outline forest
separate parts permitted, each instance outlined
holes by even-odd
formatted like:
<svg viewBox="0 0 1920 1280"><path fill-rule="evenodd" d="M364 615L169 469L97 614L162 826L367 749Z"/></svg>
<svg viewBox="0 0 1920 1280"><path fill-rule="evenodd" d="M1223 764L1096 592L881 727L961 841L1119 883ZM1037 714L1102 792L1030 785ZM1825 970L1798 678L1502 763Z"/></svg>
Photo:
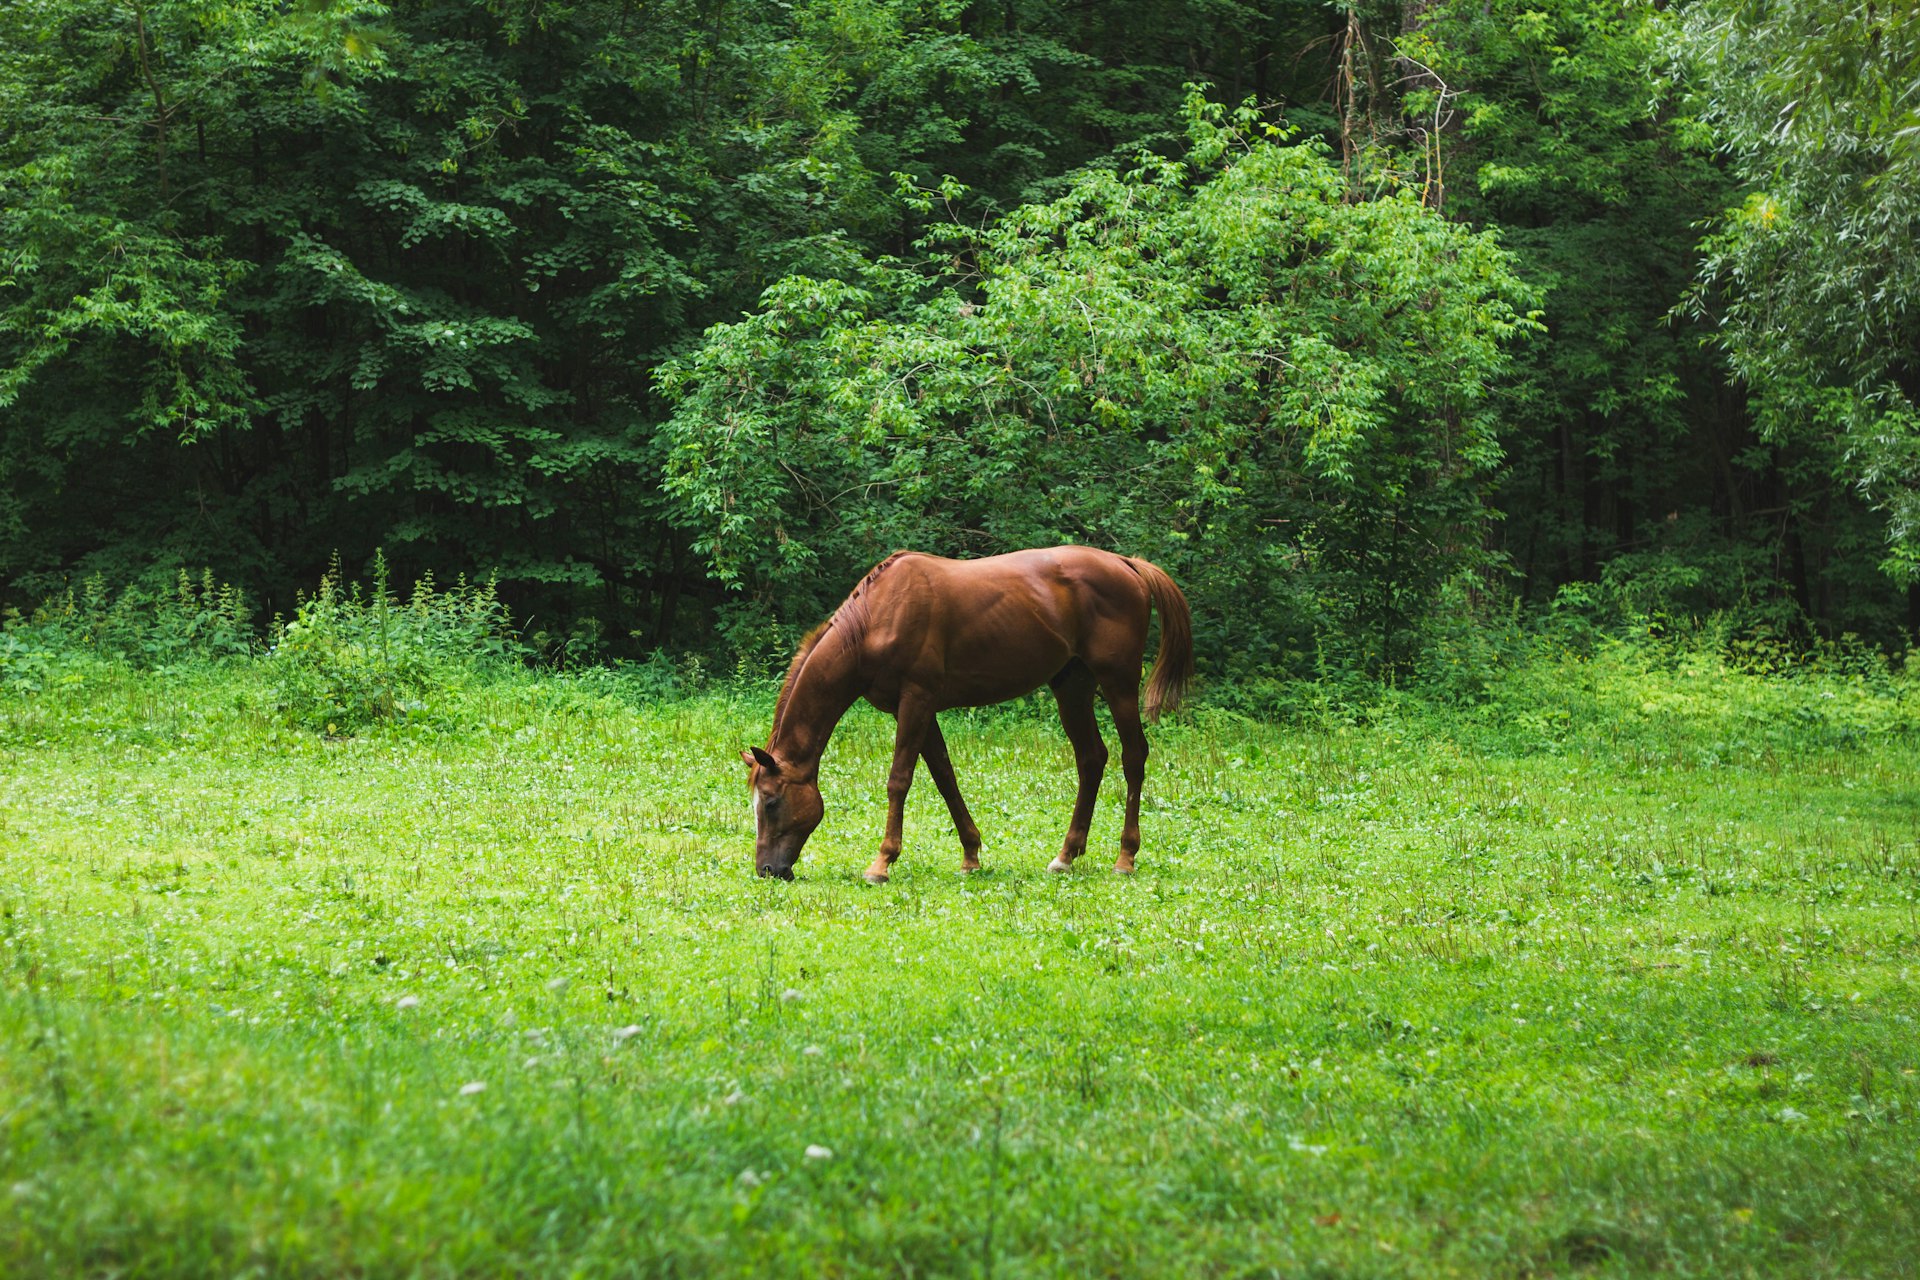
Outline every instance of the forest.
<svg viewBox="0 0 1920 1280"><path fill-rule="evenodd" d="M1503 631L1544 615L1657 633L1703 622L1788 645L1846 637L1895 653L1920 626L1920 321L1908 306L1920 268L1920 18L1911 7L1801 0L1441 0L1232 3L904 0L19 0L0 11L0 602L17 621L66 592L158 597L184 568L243 590L254 626L291 613L324 576L486 581L548 654L595 661L688 651L761 670L894 547L966 556L1072 540L1163 563L1193 598L1202 670L1256 707L1295 676L1466 683Z"/></svg>

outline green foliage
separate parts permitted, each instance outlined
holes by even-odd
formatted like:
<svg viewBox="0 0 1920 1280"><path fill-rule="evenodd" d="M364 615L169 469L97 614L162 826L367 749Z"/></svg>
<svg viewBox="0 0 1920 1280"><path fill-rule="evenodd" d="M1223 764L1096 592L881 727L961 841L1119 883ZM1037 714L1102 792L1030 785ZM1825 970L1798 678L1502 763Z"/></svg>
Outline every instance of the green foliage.
<svg viewBox="0 0 1920 1280"><path fill-rule="evenodd" d="M0 631L0 683L19 686L34 691L42 689L54 671L56 654L43 645L34 643L37 638L24 634L22 628L11 625Z"/></svg>
<svg viewBox="0 0 1920 1280"><path fill-rule="evenodd" d="M90 404L64 416L121 438L155 431L186 439L245 421L255 402L240 356L245 333L230 301L250 264L172 206L180 178L176 113L181 99L212 90L233 69L226 40L257 39L271 23L268 4L161 0L125 4L84 1L10 5L0 19L0 173L0 389L0 410L36 407L22 395L54 365L56 385L70 378L95 389ZM195 41L185 33L197 27L221 38Z"/></svg>
<svg viewBox="0 0 1920 1280"><path fill-rule="evenodd" d="M207 564L270 612L288 612L336 551L359 574L384 547L402 579L497 573L502 598L571 662L695 647L758 671L881 553L908 544L968 554L1065 537L1122 546L1166 560L1202 604L1203 661L1272 706L1301 672L1354 681L1430 668L1462 620L1504 617L1505 568L1540 608L1568 581L1696 575L1691 608L1770 607L1892 647L1920 615L1873 567L1889 554L1856 481L1888 507L1900 562L1913 460L1907 288L1911 21L1872 8L1713 0L1677 7L1582 0L1411 0L1400 6L814 0L665 1L639 10L621 0L22 0L0 7L0 599L20 609L95 573L114 583ZM1678 314L1704 220L1731 201L1734 178L1762 191L1710 240L1712 284ZM1249 115L1193 128L1188 81L1301 131L1282 146ZM1547 327L1522 345L1482 340L1536 306ZM1725 310L1722 348L1700 345Z"/></svg>
<svg viewBox="0 0 1920 1280"><path fill-rule="evenodd" d="M1482 564L1483 490L1502 453L1485 391L1505 367L1507 342L1530 327L1523 291L1492 240L1440 219L1404 190L1357 202L1321 146L1290 142L1246 110L1232 118L1194 97L1184 162L1142 156L1131 172L1089 171L1056 201L1024 207L984 230L953 224L920 263L879 259L850 281L792 277L768 292L757 315L710 331L701 349L664 370L662 383L680 406L670 425L669 495L722 579L793 598L832 564L836 581L895 546L978 554L1062 540L1112 545L1166 564L1205 617L1216 669L1299 671L1313 646L1344 648L1336 664L1377 671L1404 662L1440 582Z"/></svg>
<svg viewBox="0 0 1920 1280"><path fill-rule="evenodd" d="M419 581L403 604L390 589L383 557L376 556L374 581L369 589L342 583L337 571L324 576L315 592L302 601L294 618L277 628L267 652L267 670L281 714L294 725L334 735L354 733L384 723L431 723L445 715L447 702L490 669L516 662L524 655L492 580L473 586L462 579L449 589L438 589L430 578Z"/></svg>
<svg viewBox="0 0 1920 1280"><path fill-rule="evenodd" d="M1705 0L1688 10L1686 55L1699 84L1699 105L1746 187L1744 199L1727 211L1710 243L1693 309L1717 320L1720 345L1752 396L1761 427L1777 439L1840 437L1835 470L1863 486L1889 518L1887 571L1905 583L1920 577L1920 325L1909 303L1920 289L1920 114L1911 91L1920 72L1920 17L1911 6L1790 0Z"/></svg>

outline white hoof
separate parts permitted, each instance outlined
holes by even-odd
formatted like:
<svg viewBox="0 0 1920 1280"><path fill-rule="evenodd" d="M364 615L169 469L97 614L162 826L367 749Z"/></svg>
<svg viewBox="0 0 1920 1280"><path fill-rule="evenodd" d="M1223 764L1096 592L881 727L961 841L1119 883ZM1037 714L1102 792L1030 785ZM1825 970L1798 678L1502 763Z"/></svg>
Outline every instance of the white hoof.
<svg viewBox="0 0 1920 1280"><path fill-rule="evenodd" d="M1065 873L1071 871L1071 864L1057 857L1049 863L1048 868L1049 872L1057 873Z"/></svg>

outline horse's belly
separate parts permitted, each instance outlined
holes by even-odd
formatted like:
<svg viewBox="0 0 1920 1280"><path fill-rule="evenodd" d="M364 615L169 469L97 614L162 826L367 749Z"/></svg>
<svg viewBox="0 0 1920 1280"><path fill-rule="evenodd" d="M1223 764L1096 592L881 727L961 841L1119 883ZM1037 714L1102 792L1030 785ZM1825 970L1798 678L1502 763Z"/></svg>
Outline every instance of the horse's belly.
<svg viewBox="0 0 1920 1280"><path fill-rule="evenodd" d="M1024 696L1044 686L1052 676L1037 679L966 682L952 682L942 700L942 708L984 706L1005 702Z"/></svg>
<svg viewBox="0 0 1920 1280"><path fill-rule="evenodd" d="M939 700L948 706L985 706L1018 698L1044 686L1074 658L1069 646L1057 637L1029 633L1015 637L982 637L979 643L958 643L947 653L941 680L943 696Z"/></svg>

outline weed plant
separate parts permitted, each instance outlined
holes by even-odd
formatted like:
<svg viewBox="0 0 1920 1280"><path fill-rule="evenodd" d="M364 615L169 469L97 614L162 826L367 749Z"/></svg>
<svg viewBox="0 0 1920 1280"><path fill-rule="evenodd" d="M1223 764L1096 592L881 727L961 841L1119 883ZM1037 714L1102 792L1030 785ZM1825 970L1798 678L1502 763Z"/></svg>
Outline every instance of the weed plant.
<svg viewBox="0 0 1920 1280"><path fill-rule="evenodd" d="M908 806L907 850L888 887L859 881L883 822L891 721L856 709L825 758L826 819L789 885L754 880L740 744L765 740L772 690L762 683L681 695L667 667L558 676L448 656L439 718L369 712L353 737L275 709L286 657L93 672L85 680L0 686L0 1275L560 1275L1905 1276L1920 1245L1920 794L1912 678L1884 667L1763 673L1702 648L1606 645L1496 669L1476 700L1439 708L1404 694L1329 704L1278 727L1207 706L1154 732L1138 875L1111 874L1120 779L1109 777L1082 868L1048 876L1072 799L1071 757L1043 702L943 717L963 788L987 837L985 872L963 878L946 814L923 775ZM307 615L369 647L366 599Z"/></svg>
<svg viewBox="0 0 1920 1280"><path fill-rule="evenodd" d="M250 607L239 589L217 581L209 570L196 579L182 568L169 590L154 591L135 584L116 591L98 573L44 603L29 616L6 617L0 629L0 683L35 693L53 682L75 683L104 665L123 665L141 669L220 661L243 656L255 650Z"/></svg>
<svg viewBox="0 0 1920 1280"><path fill-rule="evenodd" d="M332 734L355 733L383 721L418 721L445 716L446 706L474 676L507 663L517 663L524 654L492 582L472 586L462 579L450 590L438 590L430 577L417 584L404 604L391 591L384 556L375 555L373 586L365 591L356 583L343 585L336 567L299 606L293 620L276 627L266 664L277 695L276 707L291 724Z"/></svg>

